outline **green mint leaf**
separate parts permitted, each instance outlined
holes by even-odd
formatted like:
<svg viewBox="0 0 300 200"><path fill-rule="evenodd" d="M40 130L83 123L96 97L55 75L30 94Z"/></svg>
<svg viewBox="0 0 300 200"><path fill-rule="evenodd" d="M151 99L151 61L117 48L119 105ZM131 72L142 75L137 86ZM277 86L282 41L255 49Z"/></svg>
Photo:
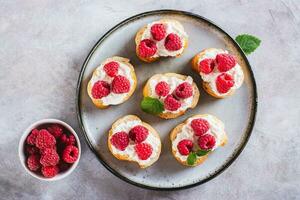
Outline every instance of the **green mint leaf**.
<svg viewBox="0 0 300 200"><path fill-rule="evenodd" d="M238 35L235 39L236 41L240 46L245 53L247 55L248 55L254 51L260 45L261 41L260 39L254 36L247 34L240 34L242 35Z"/></svg>
<svg viewBox="0 0 300 200"><path fill-rule="evenodd" d="M162 113L164 111L164 107L163 103L158 100L158 99L150 97L144 97L144 98L141 103L141 108L143 111L148 113L157 115L158 114Z"/></svg>
<svg viewBox="0 0 300 200"><path fill-rule="evenodd" d="M190 152L187 159L187 164L190 165L194 165L195 161L196 163L197 157L197 156L195 152Z"/></svg>
<svg viewBox="0 0 300 200"><path fill-rule="evenodd" d="M210 150L200 150L202 149L199 150L196 152L197 156L201 157L202 156L206 155L209 151L210 153Z"/></svg>

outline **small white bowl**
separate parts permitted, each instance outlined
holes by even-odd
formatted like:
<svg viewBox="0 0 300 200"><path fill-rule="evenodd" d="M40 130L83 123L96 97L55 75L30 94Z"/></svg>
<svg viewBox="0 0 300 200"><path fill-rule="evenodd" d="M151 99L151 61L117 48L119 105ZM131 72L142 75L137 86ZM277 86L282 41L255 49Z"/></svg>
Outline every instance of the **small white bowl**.
<svg viewBox="0 0 300 200"><path fill-rule="evenodd" d="M77 166L79 162L81 153L81 148L80 141L76 133L71 126L60 120L54 119L42 119L32 124L26 129L21 138L19 142L19 150L18 148L19 153L19 157L22 165L27 172L34 177L40 180L47 181L54 181L62 179L66 177L74 171L74 170ZM59 124L66 128L68 130L73 134L76 140L79 153L78 158L67 171L63 172L60 172L55 176L51 178L46 178L29 170L27 166L26 165L26 158L24 149L24 145L26 141L27 136L30 134L33 129L34 129L44 124Z"/></svg>

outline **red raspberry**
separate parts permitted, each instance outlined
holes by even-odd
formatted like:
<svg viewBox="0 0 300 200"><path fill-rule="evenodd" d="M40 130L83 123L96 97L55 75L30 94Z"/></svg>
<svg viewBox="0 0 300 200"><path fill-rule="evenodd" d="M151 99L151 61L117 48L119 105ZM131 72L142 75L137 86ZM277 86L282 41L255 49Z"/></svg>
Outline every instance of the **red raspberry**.
<svg viewBox="0 0 300 200"><path fill-rule="evenodd" d="M62 143L67 146L70 145L74 145L76 144L76 140L74 135L70 135L68 136L65 134L63 134L60 138L61 143Z"/></svg>
<svg viewBox="0 0 300 200"><path fill-rule="evenodd" d="M210 58L207 58L203 60L199 63L199 68L200 72L205 73L203 74L208 74L212 72L215 66L215 60Z"/></svg>
<svg viewBox="0 0 300 200"><path fill-rule="evenodd" d="M49 178L51 178L55 176L59 173L59 168L56 166L43 166L41 171L44 177Z"/></svg>
<svg viewBox="0 0 300 200"><path fill-rule="evenodd" d="M27 155L38 154L39 153L39 149L37 147L33 146L26 146L25 149L25 153L26 151Z"/></svg>
<svg viewBox="0 0 300 200"><path fill-rule="evenodd" d="M163 81L159 82L155 87L155 91L158 96L162 96L164 97L169 93L170 89L170 87L167 82Z"/></svg>
<svg viewBox="0 0 300 200"><path fill-rule="evenodd" d="M54 136L49 133L46 129L41 129L38 134L36 138L36 144L35 142L36 147L38 147L40 149L51 148L55 146L56 142L56 140Z"/></svg>
<svg viewBox="0 0 300 200"><path fill-rule="evenodd" d="M92 93L93 98L98 99L102 99L100 98L105 97L109 95L110 91L110 86L107 82L103 81L98 81L93 85L92 89L91 93Z"/></svg>
<svg viewBox="0 0 300 200"><path fill-rule="evenodd" d="M223 93L224 93L228 92L233 85L234 85L234 81L232 76L228 74L224 73L223 73L219 75L216 80L216 85L218 92Z"/></svg>
<svg viewBox="0 0 300 200"><path fill-rule="evenodd" d="M175 94L178 98L182 98L183 99L191 97L193 94L193 89L192 85L186 82L181 83L180 86L179 84L175 90Z"/></svg>
<svg viewBox="0 0 300 200"><path fill-rule="evenodd" d="M221 54L217 54L216 59L216 61L218 65L218 70L221 72L225 72L229 70L235 66L236 65L236 61L234 56L233 56L229 54L223 53Z"/></svg>
<svg viewBox="0 0 300 200"><path fill-rule="evenodd" d="M145 39L141 41L138 47L138 51L140 56L144 58L147 58L152 56L156 53L157 49L157 47L154 41L153 41L149 39Z"/></svg>
<svg viewBox="0 0 300 200"><path fill-rule="evenodd" d="M54 166L58 164L60 158L55 149L53 149L47 148L42 151L41 160L40 158L40 163L44 166Z"/></svg>
<svg viewBox="0 0 300 200"><path fill-rule="evenodd" d="M27 138L26 140L27 144L34 145L35 145L36 139L37 136L39 132L38 129L33 129L30 134Z"/></svg>
<svg viewBox="0 0 300 200"><path fill-rule="evenodd" d="M202 136L204 134L209 130L210 126L207 120L203 119L193 119L191 122L191 126L196 136Z"/></svg>
<svg viewBox="0 0 300 200"><path fill-rule="evenodd" d="M113 135L110 140L113 146L114 146L118 149L122 151L124 151L128 145L129 143L129 137L127 133L123 131L119 132L118 132Z"/></svg>
<svg viewBox="0 0 300 200"><path fill-rule="evenodd" d="M112 61L110 62L105 64L103 68L107 75L111 77L113 77L117 75L119 66L119 63L115 62L116 61Z"/></svg>
<svg viewBox="0 0 300 200"><path fill-rule="evenodd" d="M151 155L153 150L151 145L147 143L138 143L137 145L136 143L135 150L136 152L139 158L139 159L143 160L147 160Z"/></svg>
<svg viewBox="0 0 300 200"><path fill-rule="evenodd" d="M47 129L55 138L59 138L63 133L63 129L60 125L56 124L51 124Z"/></svg>
<svg viewBox="0 0 300 200"><path fill-rule="evenodd" d="M162 40L166 35L166 30L163 24L154 24L153 26L152 24L151 30L151 34L154 39L158 41Z"/></svg>
<svg viewBox="0 0 300 200"><path fill-rule="evenodd" d="M200 148L200 149L205 150L210 150L215 146L216 140L215 142L215 137L209 134L206 134L198 138L198 144Z"/></svg>
<svg viewBox="0 0 300 200"><path fill-rule="evenodd" d="M77 147L75 146L70 145L66 147L63 152L62 159L67 163L73 163L77 160L79 155L79 151Z"/></svg>
<svg viewBox="0 0 300 200"><path fill-rule="evenodd" d="M164 43L166 49L170 51L176 51L182 48L182 43L180 38L177 34L171 33L166 37L165 43L165 45Z"/></svg>
<svg viewBox="0 0 300 200"><path fill-rule="evenodd" d="M149 133L148 129L145 127L141 125L138 125L134 127L130 130L129 134L129 138L136 142L136 143L140 143L144 141L147 137Z"/></svg>
<svg viewBox="0 0 300 200"><path fill-rule="evenodd" d="M177 145L178 150L181 155L188 155L191 151L193 147L193 143L192 140L186 139L184 139L180 141Z"/></svg>
<svg viewBox="0 0 300 200"><path fill-rule="evenodd" d="M126 77L119 75L115 77L112 82L112 92L119 94L124 93L125 93L129 92L130 88L130 83L129 81Z"/></svg>
<svg viewBox="0 0 300 200"><path fill-rule="evenodd" d="M171 95L169 95L165 98L164 103L165 110L166 109L171 111L175 111L181 107L181 102L176 99Z"/></svg>
<svg viewBox="0 0 300 200"><path fill-rule="evenodd" d="M41 166L39 162L40 156L36 154L32 154L34 155L30 155L27 160L27 164L28 168L32 171L34 171L38 170Z"/></svg>

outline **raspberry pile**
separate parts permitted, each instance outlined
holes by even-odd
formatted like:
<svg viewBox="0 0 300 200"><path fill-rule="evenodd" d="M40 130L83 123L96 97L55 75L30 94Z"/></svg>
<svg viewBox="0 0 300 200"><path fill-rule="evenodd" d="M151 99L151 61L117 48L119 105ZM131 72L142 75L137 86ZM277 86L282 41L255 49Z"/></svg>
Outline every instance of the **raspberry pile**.
<svg viewBox="0 0 300 200"><path fill-rule="evenodd" d="M164 46L166 50L171 51L176 51L181 49L183 45L182 44L181 38L176 34L175 33L171 33L167 34L166 28L164 24L160 23L159 23L152 25L150 29L151 37L153 38L144 39L139 43L138 48L139 55L144 58L148 58L154 56L157 51L157 42L164 40Z"/></svg>
<svg viewBox="0 0 300 200"><path fill-rule="evenodd" d="M192 120L190 125L194 133L193 139L194 137L197 141L198 147L202 150L208 151L214 148L216 142L215 138L210 132L210 125L208 121L204 119L200 118L198 118ZM178 152L182 155L186 156L190 154L189 153L193 151L193 149L194 145L192 140L186 139L182 139L177 145Z"/></svg>
<svg viewBox="0 0 300 200"><path fill-rule="evenodd" d="M60 172L63 172L69 169L74 162L78 159L79 153L75 137L67 130L59 124L47 124L32 130L30 134L27 136L26 141L24 145L24 149L26 157L26 161L28 169L34 172L47 178L51 178L55 176Z"/></svg>
<svg viewBox="0 0 300 200"><path fill-rule="evenodd" d="M123 151L130 145L128 144L133 144L135 152L140 160L146 160L151 156L153 149L151 145L144 141L147 139L147 138L149 134L149 130L144 126L140 125L136 125L130 129L129 133L125 132L126 131L121 131L113 134L110 139L111 144L117 149Z"/></svg>
<svg viewBox="0 0 300 200"><path fill-rule="evenodd" d="M216 79L216 87L219 93L223 94L228 92L234 85L234 79L230 74L226 73L228 71L232 69L237 63L234 56L231 55L227 53L219 53L221 54L217 54L215 59L209 58L203 59L203 60L199 62L199 71L202 73L207 75L214 71L218 73L218 75Z"/></svg>
<svg viewBox="0 0 300 200"><path fill-rule="evenodd" d="M178 85L174 90L170 92L170 87L168 83L164 81L160 81L155 87L155 93L156 93L158 97L160 97L164 104L164 108L167 110L171 111L175 111L179 109L180 108L182 104L180 100L188 98L192 96L193 94L193 88L191 84L187 82L184 82Z"/></svg>
<svg viewBox="0 0 300 200"><path fill-rule="evenodd" d="M100 99L107 96L112 92L118 94L126 93L130 91L130 83L128 79L124 76L120 75L118 75L120 65L118 62L112 61L107 63L103 66L104 73L105 72L110 78L111 76L112 80L111 84L106 81L102 80L97 81L93 86L91 92L93 98L96 99Z"/></svg>

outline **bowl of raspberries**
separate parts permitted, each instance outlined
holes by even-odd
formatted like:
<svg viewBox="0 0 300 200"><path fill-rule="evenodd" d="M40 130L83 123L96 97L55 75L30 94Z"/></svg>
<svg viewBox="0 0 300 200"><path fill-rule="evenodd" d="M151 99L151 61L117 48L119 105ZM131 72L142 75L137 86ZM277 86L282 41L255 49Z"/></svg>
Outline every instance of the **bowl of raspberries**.
<svg viewBox="0 0 300 200"><path fill-rule="evenodd" d="M55 119L43 119L32 124L24 133L19 142L19 156L23 166L27 172L36 178L49 181L58 180L68 176L77 166L80 158L81 150L79 138L71 126L62 121Z"/></svg>

